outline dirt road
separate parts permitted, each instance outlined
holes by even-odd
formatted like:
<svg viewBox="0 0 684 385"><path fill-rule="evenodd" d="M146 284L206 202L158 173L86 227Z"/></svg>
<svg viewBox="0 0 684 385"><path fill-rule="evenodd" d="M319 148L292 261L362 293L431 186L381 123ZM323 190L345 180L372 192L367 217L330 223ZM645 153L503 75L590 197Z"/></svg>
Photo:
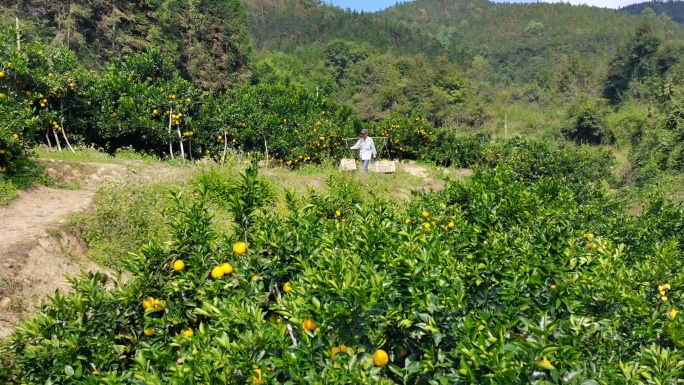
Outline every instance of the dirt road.
<svg viewBox="0 0 684 385"><path fill-rule="evenodd" d="M16 322L32 312L34 307L57 290L64 292L70 289L64 278L68 274L76 274L83 270L90 271L107 271L86 257L87 247L78 234L74 234L65 224L69 214L88 208L97 188L105 182L119 180L127 174L127 167L113 164L73 164L56 161L45 161L47 173L64 184L73 186L79 189L57 189L43 186L20 192L20 197L9 205L0 207L0 338L7 337Z"/></svg>

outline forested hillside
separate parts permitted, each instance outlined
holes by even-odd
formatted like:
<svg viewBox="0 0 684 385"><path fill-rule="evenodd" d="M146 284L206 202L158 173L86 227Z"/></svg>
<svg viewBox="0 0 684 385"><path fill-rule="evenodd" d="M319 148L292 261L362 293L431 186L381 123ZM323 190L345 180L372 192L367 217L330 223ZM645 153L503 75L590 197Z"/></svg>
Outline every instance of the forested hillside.
<svg viewBox="0 0 684 385"><path fill-rule="evenodd" d="M435 40L410 27L377 13L361 13L353 11L345 11L339 8L327 5L315 0L272 1L266 0L242 0L248 15L251 32L257 47L262 50L273 50L290 53L312 45L324 44L335 39L340 39L369 44L382 51L392 51L398 53L441 53L443 49Z"/></svg>
<svg viewBox="0 0 684 385"><path fill-rule="evenodd" d="M670 0L668 1L653 1L638 3L621 8L621 10L634 15L649 14L655 14L664 19L671 19L678 23L684 23L684 3L680 1L674 1ZM650 8L650 11L646 10Z"/></svg>
<svg viewBox="0 0 684 385"><path fill-rule="evenodd" d="M156 48L173 58L181 72L200 86L207 89L226 89L243 76L252 48L243 7L238 0L206 0L194 1L172 0L156 0L141 2L97 0L93 1L77 0L61 1L39 0L21 1L10 7L0 7L4 24L13 24L12 15L29 22L24 28L41 35L43 39L57 45L63 45L75 51L81 60L96 68L110 60ZM26 38L32 38L35 34L27 33Z"/></svg>

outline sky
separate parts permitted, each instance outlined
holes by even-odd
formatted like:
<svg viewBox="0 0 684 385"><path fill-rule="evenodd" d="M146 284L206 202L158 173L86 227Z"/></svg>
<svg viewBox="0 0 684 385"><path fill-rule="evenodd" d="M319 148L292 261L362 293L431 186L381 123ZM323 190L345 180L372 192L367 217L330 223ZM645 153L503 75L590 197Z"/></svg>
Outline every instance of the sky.
<svg viewBox="0 0 684 385"><path fill-rule="evenodd" d="M348 8L360 11L371 12L380 10L394 5L398 2L404 2L406 1L390 0L323 0L327 3L340 7L344 9ZM646 0L571 0L570 3L575 4L584 4L601 7L611 8L615 8L641 2ZM530 1L508 0L494 0L498 2L528 2ZM558 2L556 1L545 1L546 2Z"/></svg>

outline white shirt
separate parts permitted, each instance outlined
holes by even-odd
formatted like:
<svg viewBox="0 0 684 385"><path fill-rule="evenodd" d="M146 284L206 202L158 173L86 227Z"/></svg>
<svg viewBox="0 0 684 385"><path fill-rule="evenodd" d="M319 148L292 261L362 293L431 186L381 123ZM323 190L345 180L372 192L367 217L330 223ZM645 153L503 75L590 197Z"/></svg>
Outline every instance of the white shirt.
<svg viewBox="0 0 684 385"><path fill-rule="evenodd" d="M354 146L349 148L353 150L360 149L360 156L361 160L370 160L372 155L374 158L377 154L373 139L371 137L367 137L366 141L362 138L359 139Z"/></svg>

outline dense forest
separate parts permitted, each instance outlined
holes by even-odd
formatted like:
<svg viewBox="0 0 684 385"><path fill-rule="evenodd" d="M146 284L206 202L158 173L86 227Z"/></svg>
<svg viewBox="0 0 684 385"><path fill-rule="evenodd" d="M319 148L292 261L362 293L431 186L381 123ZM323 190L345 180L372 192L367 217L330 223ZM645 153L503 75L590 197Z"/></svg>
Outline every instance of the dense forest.
<svg viewBox="0 0 684 385"><path fill-rule="evenodd" d="M12 25L12 15L28 22L34 32L52 44L63 45L77 53L83 62L94 69L113 59L119 59L126 55L143 52L156 47L174 59L182 73L199 85L207 89L225 89L239 82L245 74L244 70L253 49L245 19L244 9L238 0L208 0L196 1L158 0L139 2L98 0L94 1L72 0L64 1L26 0L2 9L6 24ZM32 32L26 36L35 36Z"/></svg>
<svg viewBox="0 0 684 385"><path fill-rule="evenodd" d="M667 1L652 1L632 4L621 8L621 10L634 15L650 15L655 14L664 19L671 19L678 23L684 23L684 2L669 0Z"/></svg>

